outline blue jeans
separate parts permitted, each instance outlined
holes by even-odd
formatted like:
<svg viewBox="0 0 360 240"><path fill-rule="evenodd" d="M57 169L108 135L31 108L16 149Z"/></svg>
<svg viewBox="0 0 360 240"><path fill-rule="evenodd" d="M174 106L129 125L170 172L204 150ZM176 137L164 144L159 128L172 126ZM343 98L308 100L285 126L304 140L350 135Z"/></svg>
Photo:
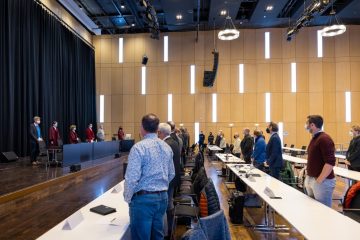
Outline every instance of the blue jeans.
<svg viewBox="0 0 360 240"><path fill-rule="evenodd" d="M304 185L306 189L307 195L315 199L320 202L329 207L331 207L332 203L332 195L336 184L336 180L335 178L331 179L326 179L320 184L316 182L316 178L308 176L306 176Z"/></svg>
<svg viewBox="0 0 360 240"><path fill-rule="evenodd" d="M167 208L168 200L167 191L161 193L138 195L140 196L133 196L133 197L129 205L130 210L130 217L131 239L134 240L159 240L164 238L164 228L163 224L164 216Z"/></svg>

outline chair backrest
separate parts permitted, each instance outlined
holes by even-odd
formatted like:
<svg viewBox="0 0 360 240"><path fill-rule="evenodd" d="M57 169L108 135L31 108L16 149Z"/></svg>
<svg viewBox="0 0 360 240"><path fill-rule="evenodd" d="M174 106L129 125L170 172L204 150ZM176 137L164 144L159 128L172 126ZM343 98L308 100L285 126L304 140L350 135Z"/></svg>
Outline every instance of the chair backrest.
<svg viewBox="0 0 360 240"><path fill-rule="evenodd" d="M307 146L302 146L301 150L302 148L302 150L306 150Z"/></svg>
<svg viewBox="0 0 360 240"><path fill-rule="evenodd" d="M223 210L220 209L220 210L206 217L202 218L199 219L200 225L206 236L206 239L211 240L216 240L220 239L225 240L230 240L231 238L228 224L225 217Z"/></svg>
<svg viewBox="0 0 360 240"><path fill-rule="evenodd" d="M360 209L360 182L358 182L351 186L350 186L346 193L344 197L343 207L348 209L349 207L350 209L353 208Z"/></svg>
<svg viewBox="0 0 360 240"><path fill-rule="evenodd" d="M207 184L208 180L205 169L204 167L201 167L198 172L194 181L192 185L192 189L193 193L197 195L198 198L200 196L200 192L204 187Z"/></svg>
<svg viewBox="0 0 360 240"><path fill-rule="evenodd" d="M291 156L297 157L295 156L297 156L297 152L295 151L291 151Z"/></svg>
<svg viewBox="0 0 360 240"><path fill-rule="evenodd" d="M288 145L285 143L284 146L285 147Z"/></svg>
<svg viewBox="0 0 360 240"><path fill-rule="evenodd" d="M295 145L293 144L291 144L290 148L294 148Z"/></svg>
<svg viewBox="0 0 360 240"><path fill-rule="evenodd" d="M207 183L201 191L199 200L200 216L203 217L213 214L220 210L220 203L219 198L216 191L215 186L211 178L209 178Z"/></svg>

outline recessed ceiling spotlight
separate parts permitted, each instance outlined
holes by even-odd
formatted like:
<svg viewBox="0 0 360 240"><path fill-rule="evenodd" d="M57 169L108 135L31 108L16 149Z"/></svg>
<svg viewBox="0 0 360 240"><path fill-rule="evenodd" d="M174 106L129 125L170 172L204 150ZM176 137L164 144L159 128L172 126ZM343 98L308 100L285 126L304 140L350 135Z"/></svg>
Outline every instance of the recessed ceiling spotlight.
<svg viewBox="0 0 360 240"><path fill-rule="evenodd" d="M225 16L227 13L227 11L225 10L221 10L220 14L221 16Z"/></svg>
<svg viewBox="0 0 360 240"><path fill-rule="evenodd" d="M123 4L121 4L121 9L124 9L125 7L125 5Z"/></svg>
<svg viewBox="0 0 360 240"><path fill-rule="evenodd" d="M273 9L273 5L269 5L266 7L266 11L272 11Z"/></svg>
<svg viewBox="0 0 360 240"><path fill-rule="evenodd" d="M131 26L134 27L135 25L135 23L132 23Z"/></svg>
<svg viewBox="0 0 360 240"><path fill-rule="evenodd" d="M180 14L177 14L176 17L177 20L180 20L184 17Z"/></svg>

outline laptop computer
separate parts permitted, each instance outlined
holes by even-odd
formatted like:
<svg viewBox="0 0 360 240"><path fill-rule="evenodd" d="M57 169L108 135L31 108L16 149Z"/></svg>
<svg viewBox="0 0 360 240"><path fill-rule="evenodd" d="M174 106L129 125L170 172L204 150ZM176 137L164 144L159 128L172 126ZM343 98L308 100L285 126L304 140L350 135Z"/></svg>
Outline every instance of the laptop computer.
<svg viewBox="0 0 360 240"><path fill-rule="evenodd" d="M116 209L114 208L109 207L104 205L100 205L95 207L94 207L89 210L92 212L97 213L103 215L107 215L111 213L116 212Z"/></svg>

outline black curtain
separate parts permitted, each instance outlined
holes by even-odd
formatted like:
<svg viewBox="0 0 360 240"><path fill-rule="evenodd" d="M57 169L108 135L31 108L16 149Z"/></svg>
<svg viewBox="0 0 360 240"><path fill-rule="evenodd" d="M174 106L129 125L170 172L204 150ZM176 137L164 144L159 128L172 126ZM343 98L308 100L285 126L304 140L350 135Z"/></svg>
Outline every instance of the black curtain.
<svg viewBox="0 0 360 240"><path fill-rule="evenodd" d="M39 5L32 0L0 0L0 96L0 151L14 151L21 156L27 155L29 150L29 127L33 120L33 116L41 116L41 128L43 137L46 141L51 122L55 120L59 122L60 133L64 143L68 142L69 124L76 124L80 137L84 138L84 131L88 123L96 123L95 74L94 50L64 26Z"/></svg>

